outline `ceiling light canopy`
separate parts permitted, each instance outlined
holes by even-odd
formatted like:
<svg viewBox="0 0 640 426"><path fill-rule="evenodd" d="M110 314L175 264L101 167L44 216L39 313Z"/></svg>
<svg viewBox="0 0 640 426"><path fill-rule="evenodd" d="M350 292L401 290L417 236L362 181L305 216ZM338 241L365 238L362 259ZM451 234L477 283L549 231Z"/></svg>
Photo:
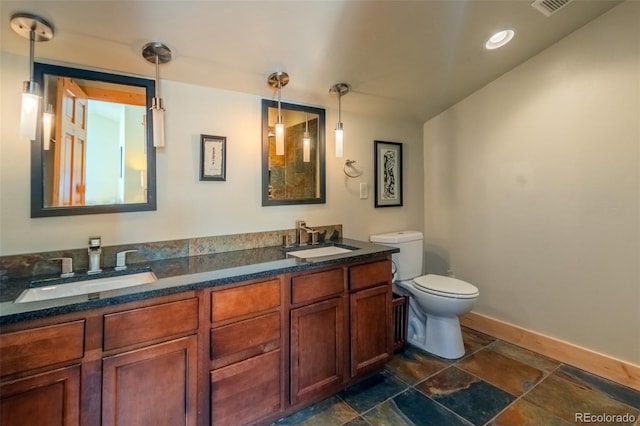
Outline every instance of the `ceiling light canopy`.
<svg viewBox="0 0 640 426"><path fill-rule="evenodd" d="M485 48L489 50L493 50L501 47L509 43L513 38L516 32L512 29L505 29L495 33L487 40L485 44Z"/></svg>

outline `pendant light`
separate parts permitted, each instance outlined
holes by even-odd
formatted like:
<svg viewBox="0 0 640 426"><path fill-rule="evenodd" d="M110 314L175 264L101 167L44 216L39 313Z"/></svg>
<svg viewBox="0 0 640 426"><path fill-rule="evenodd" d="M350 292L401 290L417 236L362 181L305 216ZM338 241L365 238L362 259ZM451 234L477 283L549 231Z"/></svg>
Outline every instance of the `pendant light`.
<svg viewBox="0 0 640 426"><path fill-rule="evenodd" d="M343 155L344 135L343 132L343 124L341 120L341 97L345 95L349 92L350 88L349 84L343 83L338 83L330 88L330 93L337 94L338 98L339 106L339 116L335 131L335 153L336 157L341 158Z"/></svg>
<svg viewBox="0 0 640 426"><path fill-rule="evenodd" d="M30 40L30 54L29 58L30 74L30 80L23 83L23 88L21 108L20 133L20 137L31 140L35 140L41 98L39 84L33 80L34 60L34 48L35 42L47 41L53 38L53 28L51 24L39 16L25 13L18 13L11 16L11 24L12 28L17 34Z"/></svg>
<svg viewBox="0 0 640 426"><path fill-rule="evenodd" d="M152 105L151 109L153 128L153 142L155 147L165 147L164 120L165 122L163 101L160 95L159 64L169 63L172 57L171 50L165 45L159 42L151 42L144 45L142 51L143 57L148 61L155 64L156 68L156 76L155 83L156 91L155 95L152 99Z"/></svg>
<svg viewBox="0 0 640 426"><path fill-rule="evenodd" d="M275 127L276 149L276 155L284 155L285 151L284 134L284 125L281 113L281 88L287 85L289 81L289 77L287 73L279 71L273 73L268 76L268 83L270 87L277 88L278 94L278 104L277 102L278 109Z"/></svg>
<svg viewBox="0 0 640 426"><path fill-rule="evenodd" d="M311 141L310 134L308 130L308 115L305 111L305 133L304 131L302 142L303 140L303 162L310 162L310 147Z"/></svg>

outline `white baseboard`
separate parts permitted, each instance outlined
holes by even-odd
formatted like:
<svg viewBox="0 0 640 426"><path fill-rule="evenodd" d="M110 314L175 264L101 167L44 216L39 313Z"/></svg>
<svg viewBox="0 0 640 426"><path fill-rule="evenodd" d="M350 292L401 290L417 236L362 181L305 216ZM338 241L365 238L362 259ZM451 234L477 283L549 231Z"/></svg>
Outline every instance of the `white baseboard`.
<svg viewBox="0 0 640 426"><path fill-rule="evenodd" d="M623 361L558 339L534 332L512 324L474 312L470 312L460 318L461 324L470 328L549 357L561 362L581 369L640 391L640 366Z"/></svg>

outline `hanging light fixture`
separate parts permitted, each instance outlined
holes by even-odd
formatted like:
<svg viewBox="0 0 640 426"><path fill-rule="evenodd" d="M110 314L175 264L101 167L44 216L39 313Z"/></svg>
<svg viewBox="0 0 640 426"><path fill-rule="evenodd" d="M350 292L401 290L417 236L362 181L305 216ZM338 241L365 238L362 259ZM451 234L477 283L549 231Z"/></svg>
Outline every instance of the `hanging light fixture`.
<svg viewBox="0 0 640 426"><path fill-rule="evenodd" d="M330 88L330 93L337 94L339 103L339 116L335 131L335 153L336 157L341 158L343 155L344 135L343 130L343 124L341 120L341 97L345 95L349 92L350 88L349 84L343 83L338 83Z"/></svg>
<svg viewBox="0 0 640 426"><path fill-rule="evenodd" d="M25 13L18 13L11 16L11 24L12 28L17 34L30 40L30 54L29 58L30 74L30 80L23 83L23 88L21 108L20 133L20 137L35 141L36 135L36 130L41 98L39 84L33 80L34 60L34 48L35 42L47 41L53 38L53 28L51 24L39 16Z"/></svg>
<svg viewBox="0 0 640 426"><path fill-rule="evenodd" d="M308 128L308 115L305 111L305 133L304 131L302 142L303 140L303 162L310 162L310 147L311 141L310 134Z"/></svg>
<svg viewBox="0 0 640 426"><path fill-rule="evenodd" d="M277 88L278 94L278 109L275 127L276 147L276 155L284 155L285 151L284 142L284 125L281 112L281 88L287 85L289 81L289 77L287 73L279 71L273 73L268 76L268 83L270 87Z"/></svg>
<svg viewBox="0 0 640 426"><path fill-rule="evenodd" d="M164 123L165 119L164 114L165 110L163 105L163 101L160 95L159 64L169 63L172 57L171 50L165 45L159 42L151 42L144 45L142 51L143 57L148 61L155 64L156 68L156 80L155 78L156 95L152 99L152 108L151 106L153 129L153 141L155 147L165 147Z"/></svg>

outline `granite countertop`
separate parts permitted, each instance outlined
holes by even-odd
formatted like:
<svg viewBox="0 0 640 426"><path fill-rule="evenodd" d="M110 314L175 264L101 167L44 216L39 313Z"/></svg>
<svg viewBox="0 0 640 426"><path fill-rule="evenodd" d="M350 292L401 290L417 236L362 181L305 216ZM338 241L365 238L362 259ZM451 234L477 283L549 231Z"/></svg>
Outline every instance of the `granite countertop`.
<svg viewBox="0 0 640 426"><path fill-rule="evenodd" d="M314 248L319 246L296 247L286 250L281 247L268 247L162 260L130 265L126 271L117 272L112 268L106 269L100 274L89 276L82 272L69 279L61 279L55 276L48 276L8 279L3 281L0 286L0 326L55 315L80 311L172 294L185 291L219 286L286 273L296 272L348 262L360 261L382 257L399 251L400 249L371 243L343 238L320 246L335 245L354 249L347 253L304 259L288 256L286 251ZM22 303L14 303L15 299L27 288L123 274L128 274L150 270L159 278L156 282L117 290L106 291L91 295L80 295L42 301Z"/></svg>

